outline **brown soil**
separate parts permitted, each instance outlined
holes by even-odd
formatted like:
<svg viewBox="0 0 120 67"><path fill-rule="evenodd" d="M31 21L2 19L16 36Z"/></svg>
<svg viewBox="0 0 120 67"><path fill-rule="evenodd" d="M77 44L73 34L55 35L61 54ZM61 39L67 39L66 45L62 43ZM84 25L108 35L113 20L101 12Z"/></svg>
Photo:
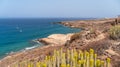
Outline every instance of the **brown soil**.
<svg viewBox="0 0 120 67"><path fill-rule="evenodd" d="M78 37L78 35L74 36L74 39L73 37L71 42L70 40L70 43L67 44L66 47L73 48L73 47L77 49L86 50L90 50L88 49L93 48L97 54L98 54L100 59L106 59L106 57L108 57L112 59L111 63L111 67L120 67L120 40L111 40L109 37L109 36L108 32L111 27L115 25L120 25L120 18L115 18L111 19L106 19L98 20L94 20L88 21L90 20L82 21L78 21L74 22L76 21L61 22L62 25L63 23L63 25L77 28L81 28L82 27L84 29L82 33L80 32Z"/></svg>

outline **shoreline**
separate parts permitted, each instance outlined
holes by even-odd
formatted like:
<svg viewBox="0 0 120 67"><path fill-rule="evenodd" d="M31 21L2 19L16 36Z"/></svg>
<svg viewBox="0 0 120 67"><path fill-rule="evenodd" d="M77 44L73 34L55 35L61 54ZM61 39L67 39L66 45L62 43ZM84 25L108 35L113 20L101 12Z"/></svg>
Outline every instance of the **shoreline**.
<svg viewBox="0 0 120 67"><path fill-rule="evenodd" d="M0 59L0 61L8 56L14 55L19 53L24 52L31 50L33 50L37 48L43 48L41 47L52 45L50 44L45 44L44 42L40 42L41 39L42 39L44 38L40 38L38 39L31 40L36 43L38 43L36 45L29 47L24 48L24 49L17 51L13 52L12 50L11 52L6 54L3 58ZM53 39L54 39L54 35L56 36L57 35L67 35L67 34L52 34L48 36L50 36L53 35ZM73 33L69 33L68 34L69 35L70 34L71 35ZM49 37L44 37L47 38L49 39ZM54 43L53 42L53 44L54 44Z"/></svg>
<svg viewBox="0 0 120 67"><path fill-rule="evenodd" d="M0 58L0 61L8 56L17 54L18 53L25 52L29 50L31 50L42 46L45 45L39 42L35 39L36 40L31 40L37 43L36 45L29 47L27 47L18 51L13 52L12 50L11 52L6 54L4 57Z"/></svg>
<svg viewBox="0 0 120 67"><path fill-rule="evenodd" d="M99 57L99 59L106 59L106 57L110 57L112 61L112 63L119 63L119 62L115 60L120 60L119 57L120 59L120 52L119 54L120 49L116 48L116 51L115 49L116 45L119 45L119 41L112 40L109 38L108 37L108 31L111 27L115 25L119 25L120 23L120 22L116 22L116 18L110 18L106 19L107 18L103 19L89 20L70 21L60 22L60 24L73 28L83 28L84 30L80 32L76 33L75 33L69 37L70 39L70 40L68 39L69 42L67 44L67 40L63 43L56 43L57 41L62 42L62 41L58 39L63 36L59 35L59 36L53 34L49 36L44 39L45 42L49 42L48 44L50 45L47 45L40 47L24 52L19 53L15 55L12 55L7 57L3 60L0 63L1 64L3 63L7 65L10 64L14 63L15 62L20 62L27 59L28 60L37 61L41 60L47 55L51 55L54 49L58 49L62 47L67 48L73 49L76 48L74 49L89 50L91 48L93 48L95 50ZM62 39L63 41L65 37L63 37ZM113 65L114 67L114 64L110 64ZM56 40L57 39L59 40ZM13 61L10 61L11 60Z"/></svg>
<svg viewBox="0 0 120 67"><path fill-rule="evenodd" d="M42 46L39 45L39 46L37 45L37 46L35 45L36 47L32 46L32 47L34 47L34 48L28 47L28 48L31 48L26 50L27 47L26 48L19 51L13 52L8 54L8 55L6 55L4 58L0 59L0 66L2 64L2 62L6 61L6 60L10 60L10 59L13 60L13 58L12 57L19 57L20 56L20 58L22 57L20 55L22 55L22 54L26 56L26 55L24 54L29 53L29 52L32 53L33 51L35 51L35 50L43 50L45 48L46 49L46 48L51 48L51 47L59 47L60 46L60 47L63 46L65 44L65 42L62 44L59 43L59 39L61 39L60 41L61 41L61 43L64 41L66 41L62 39L66 39L66 35L67 37L72 35L72 33L68 33L68 34L52 34L47 37L45 37L49 39L53 39L53 41L52 42L57 39L54 39L55 38L58 36L64 37L61 39L61 38L58 38L58 43L56 42L56 43L46 44L44 42L40 42L39 39L35 39L33 41L39 44L42 44ZM40 38L40 39L43 39L43 38ZM61 40L63 40L62 42ZM50 37L52 37L50 38ZM9 61L8 62L9 63ZM66 40L67 41L67 40ZM19 60L20 61L20 60ZM6 62L7 63L7 62Z"/></svg>
<svg viewBox="0 0 120 67"><path fill-rule="evenodd" d="M6 63L8 63L12 62L7 60L13 60L12 56L13 57L14 57L15 60L15 56L16 57L22 58L17 60L18 62L22 60L20 59L23 59L23 57L28 55L29 57L29 54L32 54L37 51L48 49L54 47L57 47L53 49L55 49L60 47L64 45L45 45L41 47L40 46L29 50L25 50L16 52L7 56L0 60L0 64L1 66L4 62L5 60L5 65L10 65ZM29 58L29 60L36 58L34 57L36 56ZM45 51L44 54L42 53L41 55L44 55L46 53ZM50 50L51 50L52 49L50 49ZM49 52L47 52L47 53L48 53ZM25 56L22 56L23 55ZM26 56L26 58L27 58L27 57Z"/></svg>
<svg viewBox="0 0 120 67"><path fill-rule="evenodd" d="M0 61L6 57L12 54L15 54L20 52L29 50L34 49L41 46L36 45L34 46L28 47L26 47L18 51L12 51L9 53L7 53L3 56L5 57L0 58ZM39 42L36 38L35 40L34 38L34 40L31 40L35 42L36 40L36 43L40 44L39 43L41 44L43 44ZM60 23L61 26L65 27L67 26L65 26L61 24ZM54 22L57 24L59 24L59 22ZM69 28L71 27L66 27ZM67 34L66 32L65 34ZM51 33L50 35L52 35ZM47 38L46 36L45 38ZM44 43L44 45L45 45L45 44Z"/></svg>

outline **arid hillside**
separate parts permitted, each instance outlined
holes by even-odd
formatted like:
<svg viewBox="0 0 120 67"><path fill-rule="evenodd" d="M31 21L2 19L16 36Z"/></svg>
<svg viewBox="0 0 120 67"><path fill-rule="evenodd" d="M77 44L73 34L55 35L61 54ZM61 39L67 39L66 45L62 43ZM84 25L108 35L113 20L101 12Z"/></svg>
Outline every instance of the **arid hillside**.
<svg viewBox="0 0 120 67"><path fill-rule="evenodd" d="M42 61L44 57L45 58L46 55L53 55L53 51L56 49L57 50L61 48L63 48L63 51L67 50L65 49L69 49L84 50L90 50L91 48L95 50L95 54L96 53L98 54L98 58L102 60L106 59L108 56L111 60L111 62L110 67L120 67L120 18L114 18L110 19L103 19L87 20L69 21L64 22L60 22L60 24L70 27L75 28L80 28L83 30L80 32L76 33L72 33L72 35L63 35L59 34L59 36L57 34L53 36L48 36L48 38L46 38L38 39L39 42L41 42L41 39L45 46L36 48L28 51L19 52L17 53L11 54L0 61L0 67L8 67L8 65L11 66L17 63L19 63L25 61L31 61L33 62ZM61 37L63 39L60 39ZM60 36L60 38L58 37ZM65 38L65 42L64 40ZM54 42L55 41L57 42ZM63 43L60 43L61 42Z"/></svg>

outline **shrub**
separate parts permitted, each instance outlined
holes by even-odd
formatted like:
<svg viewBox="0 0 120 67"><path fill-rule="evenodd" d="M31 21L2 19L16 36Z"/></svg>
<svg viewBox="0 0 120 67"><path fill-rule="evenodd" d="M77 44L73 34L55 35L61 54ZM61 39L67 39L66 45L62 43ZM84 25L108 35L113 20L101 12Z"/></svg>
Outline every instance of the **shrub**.
<svg viewBox="0 0 120 67"><path fill-rule="evenodd" d="M113 26L112 29L111 27L109 31L110 37L111 38L115 40L120 39L120 25L115 25L117 26Z"/></svg>
<svg viewBox="0 0 120 67"><path fill-rule="evenodd" d="M83 32L80 32L73 34L70 39L70 43L71 42L77 39L81 38L82 35L80 34Z"/></svg>

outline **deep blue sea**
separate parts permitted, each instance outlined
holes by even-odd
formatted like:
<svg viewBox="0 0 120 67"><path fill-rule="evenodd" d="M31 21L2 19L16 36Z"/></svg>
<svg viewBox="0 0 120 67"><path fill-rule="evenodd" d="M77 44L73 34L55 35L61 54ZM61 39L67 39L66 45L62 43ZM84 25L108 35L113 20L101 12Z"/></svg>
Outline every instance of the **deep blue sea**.
<svg viewBox="0 0 120 67"><path fill-rule="evenodd" d="M79 30L81 29L77 29L69 28L59 24L53 24L53 22L65 21L70 20L75 20L77 19L73 19L69 18L71 19L66 18L68 19L62 18L51 18L53 19L47 18L39 18L37 19L0 19L0 58L2 58L8 54L8 53L13 52L20 51L20 50L32 48L33 46L40 45L40 44L33 43L32 40L39 38L47 37L49 35L55 33L60 33L64 34L69 33L81 31Z"/></svg>

